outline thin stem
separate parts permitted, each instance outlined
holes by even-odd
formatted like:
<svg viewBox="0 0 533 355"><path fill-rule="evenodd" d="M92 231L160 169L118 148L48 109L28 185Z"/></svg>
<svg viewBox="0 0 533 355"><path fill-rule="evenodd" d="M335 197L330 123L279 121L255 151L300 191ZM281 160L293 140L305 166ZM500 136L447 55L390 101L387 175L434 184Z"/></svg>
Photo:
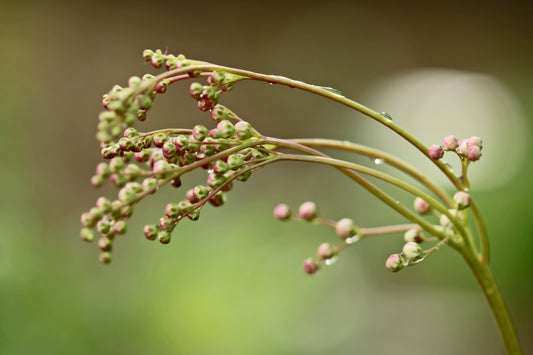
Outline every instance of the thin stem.
<svg viewBox="0 0 533 355"><path fill-rule="evenodd" d="M399 225L394 225L378 227L368 228L360 228L360 235L358 234L361 238L363 237L377 235L390 234L402 232L415 228L420 228L420 226L416 224L403 224Z"/></svg>
<svg viewBox="0 0 533 355"><path fill-rule="evenodd" d="M407 163L392 155L379 150L360 145L346 141L342 141L326 139L291 139L292 141L306 146L330 148L358 153L373 158L378 158L389 164L410 175L419 181L434 193L451 208L453 205L453 200L444 190L432 182L429 178Z"/></svg>

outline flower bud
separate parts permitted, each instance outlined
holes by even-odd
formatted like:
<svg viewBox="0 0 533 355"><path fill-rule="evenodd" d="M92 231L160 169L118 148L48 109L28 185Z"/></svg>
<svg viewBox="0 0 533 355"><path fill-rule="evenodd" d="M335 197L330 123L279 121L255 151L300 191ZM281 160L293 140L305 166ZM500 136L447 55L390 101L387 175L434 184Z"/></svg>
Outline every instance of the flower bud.
<svg viewBox="0 0 533 355"><path fill-rule="evenodd" d="M159 174L164 172L165 171L170 169L170 165L167 161L163 160L160 160L155 162L152 169L154 173L155 173Z"/></svg>
<svg viewBox="0 0 533 355"><path fill-rule="evenodd" d="M128 80L128 86L131 88L135 87L141 84L142 81L140 77L136 76L131 76Z"/></svg>
<svg viewBox="0 0 533 355"><path fill-rule="evenodd" d="M192 221L197 221L199 219L200 215L200 210L198 207L197 209L190 211L187 215L188 218Z"/></svg>
<svg viewBox="0 0 533 355"><path fill-rule="evenodd" d="M147 117L147 113L146 110L138 110L136 114L137 119L140 121L145 121Z"/></svg>
<svg viewBox="0 0 533 355"><path fill-rule="evenodd" d="M442 146L444 150L449 151L454 151L458 146L459 145L458 140L455 136L451 135L444 138Z"/></svg>
<svg viewBox="0 0 533 355"><path fill-rule="evenodd" d="M193 195L195 199L195 200L200 201L207 197L209 195L209 191L206 187L201 185L198 185L193 188Z"/></svg>
<svg viewBox="0 0 533 355"><path fill-rule="evenodd" d="M121 202L125 204L129 204L133 203L136 199L137 197L135 192L131 190L126 187L125 187L119 190L118 197Z"/></svg>
<svg viewBox="0 0 533 355"><path fill-rule="evenodd" d="M393 272L397 272L401 270L404 266L404 263L402 257L398 254L394 254L390 255L386 262L386 267L389 271Z"/></svg>
<svg viewBox="0 0 533 355"><path fill-rule="evenodd" d="M431 209L431 205L420 197L417 197L414 201L414 208L417 213L422 214L427 214Z"/></svg>
<svg viewBox="0 0 533 355"><path fill-rule="evenodd" d="M225 120L229 117L229 113L228 109L221 105L215 105L211 111L211 117L214 121L219 122ZM207 96L211 94L209 93L205 94L202 94ZM211 100L211 97L204 97L206 98L210 98Z"/></svg>
<svg viewBox="0 0 533 355"><path fill-rule="evenodd" d="M104 178L109 176L111 172L111 171L107 163L103 162L102 162L98 164L95 170L95 174L104 177Z"/></svg>
<svg viewBox="0 0 533 355"><path fill-rule="evenodd" d="M173 142L169 141L168 141L166 142L165 142L162 148L163 155L166 159L170 159L173 157L177 154L177 150Z"/></svg>
<svg viewBox="0 0 533 355"><path fill-rule="evenodd" d="M147 191L153 188L157 185L158 181L156 178L146 178L143 182L141 186L142 186L143 191Z"/></svg>
<svg viewBox="0 0 533 355"><path fill-rule="evenodd" d="M143 52L143 59L146 61L150 61L152 57L154 54L154 52L153 51L149 49L145 49Z"/></svg>
<svg viewBox="0 0 533 355"><path fill-rule="evenodd" d="M197 125L195 126L194 126L192 131L192 135L196 141L202 141L208 136L209 132L207 128L205 126L201 125Z"/></svg>
<svg viewBox="0 0 533 355"><path fill-rule="evenodd" d="M113 225L113 229L116 234L120 234L120 235L125 233L127 229L127 225L125 221L121 220L119 221L118 221Z"/></svg>
<svg viewBox="0 0 533 355"><path fill-rule="evenodd" d="M220 191L218 191L214 196L209 199L209 201L213 206L218 207L222 205L226 202L226 196L224 192Z"/></svg>
<svg viewBox="0 0 533 355"><path fill-rule="evenodd" d="M96 188L96 187L100 187L103 183L104 182L104 178L100 175L95 175L93 176L92 176L90 181L92 186Z"/></svg>
<svg viewBox="0 0 533 355"><path fill-rule="evenodd" d="M166 205L165 211L165 215L168 217L172 219L176 219L181 213L182 212L177 203L170 203Z"/></svg>
<svg viewBox="0 0 533 355"><path fill-rule="evenodd" d="M469 207L472 201L471 196L467 193L463 191L459 191L455 194L453 199L456 205L457 209L461 210L462 209Z"/></svg>
<svg viewBox="0 0 533 355"><path fill-rule="evenodd" d="M285 220L289 219L292 215L291 211L288 205L284 204L280 204L275 207L274 212L274 217L279 220Z"/></svg>
<svg viewBox="0 0 533 355"><path fill-rule="evenodd" d="M209 174L207 180L207 185L213 189L215 189L219 187L226 181L226 177L223 175L217 175L213 173L214 174Z"/></svg>
<svg viewBox="0 0 533 355"><path fill-rule="evenodd" d="M156 52L157 53L152 54L151 60L151 64L156 68L160 68L162 66L165 61L164 57L160 54Z"/></svg>
<svg viewBox="0 0 533 355"><path fill-rule="evenodd" d="M158 228L154 225L150 224L146 224L148 225L145 225L143 231L146 238L150 240L155 240L157 236L158 230Z"/></svg>
<svg viewBox="0 0 533 355"><path fill-rule="evenodd" d="M253 129L251 125L247 122L243 121L240 121L235 124L234 129L235 127L235 137L240 140L245 140L250 138L253 134Z"/></svg>
<svg viewBox="0 0 533 355"><path fill-rule="evenodd" d="M85 241L90 242L94 241L95 235L94 231L90 228L82 228L80 231L80 238Z"/></svg>
<svg viewBox="0 0 533 355"><path fill-rule="evenodd" d="M160 230L167 231L172 231L174 228L175 227L174 220L166 216L164 216L160 218L159 222Z"/></svg>
<svg viewBox="0 0 533 355"><path fill-rule="evenodd" d="M304 271L309 274L313 274L315 273L319 270L319 266L318 262L317 262L311 258L309 258L305 260L302 266Z"/></svg>
<svg viewBox="0 0 533 355"><path fill-rule="evenodd" d="M176 137L173 140L174 145L177 151L181 153L183 151L188 148L189 142L188 137L184 135L180 135Z"/></svg>
<svg viewBox="0 0 533 355"><path fill-rule="evenodd" d="M171 234L167 231L162 230L164 231L158 231L157 237L160 243L162 244L166 244L170 243L171 238Z"/></svg>
<svg viewBox="0 0 533 355"><path fill-rule="evenodd" d="M252 171L250 170L247 171L242 173L237 176L237 180L242 182L246 182L250 177L252 175Z"/></svg>
<svg viewBox="0 0 533 355"><path fill-rule="evenodd" d="M232 138L235 132L235 128L231 122L227 120L223 120L219 122L217 126L217 130L220 132L221 138Z"/></svg>
<svg viewBox="0 0 533 355"><path fill-rule="evenodd" d="M354 223L350 218L343 218L336 223L336 231L337 235L343 239L351 238L353 236L357 233L355 224Z"/></svg>
<svg viewBox="0 0 533 355"><path fill-rule="evenodd" d="M244 155L240 154L236 153L238 154L233 154L227 157L227 164L229 168L233 170L234 169L240 166L244 163Z"/></svg>
<svg viewBox="0 0 533 355"><path fill-rule="evenodd" d="M222 160L218 160L214 162L213 167L213 173L216 175L221 175L227 172L229 169L228 165L223 161Z"/></svg>
<svg viewBox="0 0 533 355"><path fill-rule="evenodd" d="M214 139L222 138L222 133L216 128L209 130L209 136Z"/></svg>
<svg viewBox="0 0 533 355"><path fill-rule="evenodd" d="M225 76L224 72L218 72L214 71L208 79L208 82L211 84L219 84L223 82L225 78Z"/></svg>
<svg viewBox="0 0 533 355"><path fill-rule="evenodd" d="M116 157L110 160L109 167L111 172L118 172L124 168L125 164L122 158L118 157Z"/></svg>
<svg viewBox="0 0 533 355"><path fill-rule="evenodd" d="M96 224L96 228L99 233L99 234L103 235L107 234L110 230L111 226L108 220L101 220Z"/></svg>
<svg viewBox="0 0 533 355"><path fill-rule="evenodd" d="M300 205L299 210L299 217L305 220L310 221L317 217L317 208L315 203L313 202L308 201Z"/></svg>
<svg viewBox="0 0 533 355"><path fill-rule="evenodd" d="M468 147L467 156L468 160L472 161L476 161L480 159L481 155L482 157L481 148L478 146L474 145L469 148Z"/></svg>
<svg viewBox="0 0 533 355"><path fill-rule="evenodd" d="M443 157L444 153L444 152L441 146L439 145L433 144L429 149L429 157L434 160L437 160Z"/></svg>
<svg viewBox="0 0 533 355"><path fill-rule="evenodd" d="M189 91L190 95L196 100L199 100L201 95L203 91L203 85L199 83L195 82L191 84Z"/></svg>
<svg viewBox="0 0 533 355"><path fill-rule="evenodd" d="M456 151L459 155L466 156L468 150L467 141L468 140L465 139L461 140L457 148L456 147Z"/></svg>
<svg viewBox="0 0 533 355"><path fill-rule="evenodd" d="M96 202L96 207L100 209L103 213L107 213L110 212L111 208L111 204L110 200L105 197L99 197Z"/></svg>
<svg viewBox="0 0 533 355"><path fill-rule="evenodd" d="M411 242L420 243L424 240L423 235L421 229L417 228L413 228L408 230L407 230L404 235L404 240L406 243Z"/></svg>
<svg viewBox="0 0 533 355"><path fill-rule="evenodd" d="M407 242L404 246L402 250L402 251L406 258L410 261L414 261L419 259L422 255L422 250L419 244L414 242Z"/></svg>
<svg viewBox="0 0 533 355"><path fill-rule="evenodd" d="M98 243L98 247L103 251L110 251L112 248L112 242L109 238L103 237L99 239Z"/></svg>
<svg viewBox="0 0 533 355"><path fill-rule="evenodd" d="M99 261L104 264L106 264L110 263L112 256L110 252L106 251L107 252L101 252L99 255Z"/></svg>
<svg viewBox="0 0 533 355"><path fill-rule="evenodd" d="M323 260L329 259L337 255L338 251L337 247L328 243L323 243L318 247L317 251L317 255Z"/></svg>
<svg viewBox="0 0 533 355"><path fill-rule="evenodd" d="M153 136L153 143L156 147L161 148L163 147L164 143L168 141L169 140L169 136L167 134L163 133L157 133L157 134Z"/></svg>
<svg viewBox="0 0 533 355"><path fill-rule="evenodd" d="M112 173L114 174L111 174L110 179L111 183L116 187L119 188L123 187L126 183L127 182L123 174L116 173Z"/></svg>
<svg viewBox="0 0 533 355"><path fill-rule="evenodd" d="M481 138L476 136L473 136L469 138L466 143L467 147L468 148L472 148L470 147L476 146L481 150L483 146L483 143Z"/></svg>

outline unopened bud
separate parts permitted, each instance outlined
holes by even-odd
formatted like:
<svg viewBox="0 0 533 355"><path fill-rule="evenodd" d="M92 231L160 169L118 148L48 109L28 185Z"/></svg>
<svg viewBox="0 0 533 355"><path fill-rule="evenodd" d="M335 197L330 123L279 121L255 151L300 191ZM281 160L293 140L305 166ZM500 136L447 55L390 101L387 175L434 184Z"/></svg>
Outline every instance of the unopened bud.
<svg viewBox="0 0 533 355"><path fill-rule="evenodd" d="M421 229L417 228L414 228L407 230L404 235L404 240L406 243L409 242L421 243L424 240Z"/></svg>
<svg viewBox="0 0 533 355"><path fill-rule="evenodd" d="M449 151L454 151L458 146L459 145L458 140L455 136L451 135L444 138L442 146L443 146L444 150Z"/></svg>
<svg viewBox="0 0 533 355"><path fill-rule="evenodd" d="M457 208L458 209L460 210L469 207L472 201L471 196L467 193L463 191L458 191L454 196L454 198L453 198Z"/></svg>
<svg viewBox="0 0 533 355"><path fill-rule="evenodd" d="M304 271L309 274L313 274L315 273L319 270L319 266L318 262L317 262L311 258L309 258L305 260L302 266Z"/></svg>
<svg viewBox="0 0 533 355"><path fill-rule="evenodd" d="M474 146L477 146L481 150L483 146L483 143L481 138L477 136L473 136L469 138L466 143L467 147L470 148Z"/></svg>
<svg viewBox="0 0 533 355"><path fill-rule="evenodd" d="M163 230L158 232L157 237L160 243L163 244L167 244L170 242L171 238L171 234L168 232Z"/></svg>
<svg viewBox="0 0 533 355"><path fill-rule="evenodd" d="M104 264L106 264L110 263L112 256L110 252L106 251L105 252L101 252L99 255L99 261Z"/></svg>
<svg viewBox="0 0 533 355"><path fill-rule="evenodd" d="M329 259L337 255L338 251L337 247L328 243L323 243L318 247L317 252L317 254L320 258L324 260Z"/></svg>
<svg viewBox="0 0 533 355"><path fill-rule="evenodd" d="M290 209L288 205L284 204L280 204L276 206L274 210L274 217L279 220L286 220L290 218L292 214Z"/></svg>
<svg viewBox="0 0 533 355"><path fill-rule="evenodd" d="M386 267L389 271L393 272L397 272L401 270L404 266L404 263L402 257L398 254L394 254L390 255L386 262Z"/></svg>
<svg viewBox="0 0 533 355"><path fill-rule="evenodd" d="M299 210L299 217L305 220L311 221L312 220L317 217L317 208L315 203L313 202L308 201L300 205Z"/></svg>
<svg viewBox="0 0 533 355"><path fill-rule="evenodd" d="M468 147L467 156L468 160L472 161L476 161L480 159L481 155L482 157L481 148L478 146L474 145L469 148Z"/></svg>
<svg viewBox="0 0 533 355"><path fill-rule="evenodd" d="M420 214L424 214L428 213L431 209L431 205L426 201L419 197L417 197L414 202L414 208L416 212Z"/></svg>
<svg viewBox="0 0 533 355"><path fill-rule="evenodd" d="M429 149L429 157L434 160L437 160L443 157L444 153L444 152L441 146L439 145L435 145L434 143Z"/></svg>
<svg viewBox="0 0 533 355"><path fill-rule="evenodd" d="M414 261L419 259L422 255L422 250L419 244L415 242L407 242L404 246L402 250L402 251L406 258L410 261Z"/></svg>
<svg viewBox="0 0 533 355"><path fill-rule="evenodd" d="M143 231L146 238L150 240L155 240L157 236L158 230L158 228L154 225L150 224L146 224L148 225L145 225Z"/></svg>

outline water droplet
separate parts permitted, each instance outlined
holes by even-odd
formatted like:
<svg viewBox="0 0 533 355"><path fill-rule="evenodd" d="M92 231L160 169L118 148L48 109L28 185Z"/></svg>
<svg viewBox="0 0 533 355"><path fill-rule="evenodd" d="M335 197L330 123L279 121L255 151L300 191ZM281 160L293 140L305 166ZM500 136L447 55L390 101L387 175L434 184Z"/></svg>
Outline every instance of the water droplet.
<svg viewBox="0 0 533 355"><path fill-rule="evenodd" d="M322 86L319 86L319 88L323 89L332 93L339 96L344 96L340 90L334 88Z"/></svg>
<svg viewBox="0 0 533 355"><path fill-rule="evenodd" d="M353 244L359 240L360 239L357 235L346 239L345 240L346 244Z"/></svg>
<svg viewBox="0 0 533 355"><path fill-rule="evenodd" d="M380 115L387 119L389 121L393 121L392 117L389 113L385 112L381 112Z"/></svg>
<svg viewBox="0 0 533 355"><path fill-rule="evenodd" d="M442 161L445 166L453 173L454 173L453 168L451 164L445 161Z"/></svg>
<svg viewBox="0 0 533 355"><path fill-rule="evenodd" d="M383 160L385 159L377 158L375 160L374 158L374 162L376 165L380 165L384 164L385 161Z"/></svg>
<svg viewBox="0 0 533 355"><path fill-rule="evenodd" d="M212 174L214 172L213 169L208 169L207 172L208 174Z"/></svg>
<svg viewBox="0 0 533 355"><path fill-rule="evenodd" d="M333 258L326 259L325 262L326 265L331 265L337 261L337 257L331 257Z"/></svg>

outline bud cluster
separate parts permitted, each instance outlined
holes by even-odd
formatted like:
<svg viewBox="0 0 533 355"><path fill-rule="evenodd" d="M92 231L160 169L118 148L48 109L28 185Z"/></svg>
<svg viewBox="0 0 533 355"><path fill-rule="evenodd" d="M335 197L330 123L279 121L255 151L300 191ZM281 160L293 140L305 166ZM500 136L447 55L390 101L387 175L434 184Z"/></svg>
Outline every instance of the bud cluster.
<svg viewBox="0 0 533 355"><path fill-rule="evenodd" d="M440 145L435 144L430 147L428 155L432 159L437 160L443 157L444 153L447 151L452 151L458 154L461 158L471 162L479 160L481 156L482 144L482 138L475 136L459 141L455 136L451 135L444 138L442 144Z"/></svg>

